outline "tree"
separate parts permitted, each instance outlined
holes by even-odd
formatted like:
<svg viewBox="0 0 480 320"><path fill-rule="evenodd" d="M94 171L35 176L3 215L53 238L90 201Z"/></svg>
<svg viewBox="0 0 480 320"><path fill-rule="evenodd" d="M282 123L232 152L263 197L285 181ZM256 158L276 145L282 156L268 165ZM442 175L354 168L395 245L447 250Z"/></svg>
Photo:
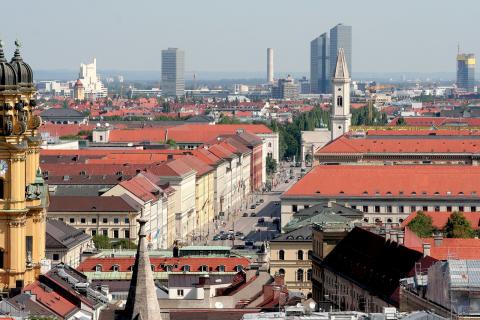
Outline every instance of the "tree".
<svg viewBox="0 0 480 320"><path fill-rule="evenodd" d="M416 234L420 237L424 238L432 236L432 235L435 230L433 226L432 218L431 217L426 215L423 211L419 211L415 217L408 223L408 227Z"/></svg>
<svg viewBox="0 0 480 320"><path fill-rule="evenodd" d="M110 239L106 236L102 235L97 235L95 236L94 236L92 240L93 240L96 249L110 249L112 248L112 244Z"/></svg>
<svg viewBox="0 0 480 320"><path fill-rule="evenodd" d="M120 239L117 243L116 241L113 245L113 248L118 249L136 249L137 247L131 240L127 239Z"/></svg>
<svg viewBox="0 0 480 320"><path fill-rule="evenodd" d="M277 164L276 160L271 157L272 156L267 156L266 161L266 171L267 175L270 175L276 172L277 168Z"/></svg>
<svg viewBox="0 0 480 320"><path fill-rule="evenodd" d="M445 230L447 238L473 238L475 234L473 229L469 221L467 220L462 212L453 212L450 216L445 226Z"/></svg>
<svg viewBox="0 0 480 320"><path fill-rule="evenodd" d="M177 144L175 140L171 139L167 139L167 141L165 142L168 146L169 144L169 149L177 149Z"/></svg>

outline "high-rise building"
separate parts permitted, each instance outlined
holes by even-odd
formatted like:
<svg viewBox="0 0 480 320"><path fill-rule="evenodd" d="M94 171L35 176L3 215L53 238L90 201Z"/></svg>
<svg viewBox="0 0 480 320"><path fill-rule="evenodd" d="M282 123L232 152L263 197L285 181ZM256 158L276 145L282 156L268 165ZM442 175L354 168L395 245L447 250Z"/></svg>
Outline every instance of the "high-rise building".
<svg viewBox="0 0 480 320"><path fill-rule="evenodd" d="M273 48L267 48L267 81L269 84L273 84L274 80L274 66L273 57L274 51L273 53Z"/></svg>
<svg viewBox="0 0 480 320"><path fill-rule="evenodd" d="M344 53L346 62L350 73L352 72L352 27L341 24L338 24L330 30L330 43L329 54L331 58L329 71L332 77L335 69L336 61L337 54L340 48L343 48Z"/></svg>
<svg viewBox="0 0 480 320"><path fill-rule="evenodd" d="M336 62L334 69L332 81L332 95L331 126L331 140L334 140L345 133L348 132L351 124L350 103L350 83L351 81L348 66L343 48L340 48L335 60Z"/></svg>
<svg viewBox="0 0 480 320"><path fill-rule="evenodd" d="M278 84L272 88L272 96L274 99L278 99L293 100L297 99L299 95L299 86L289 74L286 78L280 79L278 80Z"/></svg>
<svg viewBox="0 0 480 320"><path fill-rule="evenodd" d="M329 54L330 56L329 47L329 38L327 33L323 33L323 34L311 41L310 50L311 48L310 65L310 77L311 93L325 93L329 92L330 82L330 75Z"/></svg>
<svg viewBox="0 0 480 320"><path fill-rule="evenodd" d="M38 129L41 123L40 117L32 113L36 103L34 99L35 90L32 68L22 60L19 49L20 45L16 42L17 48L12 60L9 64L4 56L3 48L0 41L0 103L2 107L0 121L0 249L0 292L3 296L12 290L18 292L24 286L33 282L40 274L40 268L45 257L46 235L46 207L48 203L48 188L44 182L39 166L39 155L41 143L41 138Z"/></svg>
<svg viewBox="0 0 480 320"><path fill-rule="evenodd" d="M169 97L180 97L184 96L185 90L184 67L184 51L180 50L176 48L169 48L162 51L162 95Z"/></svg>
<svg viewBox="0 0 480 320"><path fill-rule="evenodd" d="M108 92L107 88L105 88L103 84L100 80L97 74L96 61L94 57L93 63L89 64L85 64L81 63L80 67L79 78L83 85L84 89L85 96L91 99L102 98L107 96Z"/></svg>
<svg viewBox="0 0 480 320"><path fill-rule="evenodd" d="M468 92L474 92L475 82L475 68L476 60L474 54L457 54L457 87L464 90Z"/></svg>

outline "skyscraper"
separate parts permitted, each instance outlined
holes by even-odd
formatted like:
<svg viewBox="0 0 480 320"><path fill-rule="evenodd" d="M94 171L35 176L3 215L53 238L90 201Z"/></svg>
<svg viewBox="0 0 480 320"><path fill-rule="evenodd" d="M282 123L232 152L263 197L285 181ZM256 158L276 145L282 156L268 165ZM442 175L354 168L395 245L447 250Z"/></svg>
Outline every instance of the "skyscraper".
<svg viewBox="0 0 480 320"><path fill-rule="evenodd" d="M343 48L346 62L349 70L350 74L352 73L352 27L341 24L338 24L330 30L330 50L329 56L331 57L330 61L330 65L329 72L331 77L335 69L336 64L336 60L337 54L340 48Z"/></svg>
<svg viewBox="0 0 480 320"><path fill-rule="evenodd" d="M475 72L475 65L476 63L474 54L457 54L457 87L464 90L468 92L474 92L475 78L474 74Z"/></svg>
<svg viewBox="0 0 480 320"><path fill-rule="evenodd" d="M180 50L176 48L169 48L162 51L162 95L172 97L179 97L184 96L185 85L184 74L184 51Z"/></svg>
<svg viewBox="0 0 480 320"><path fill-rule="evenodd" d="M274 78L274 71L273 52L273 48L267 48L267 81L269 84L273 84Z"/></svg>
<svg viewBox="0 0 480 320"><path fill-rule="evenodd" d="M311 41L310 47L311 51L310 72L310 77L311 93L325 93L329 92L330 78L329 67L330 69L329 60L329 38L327 33L323 33L323 34Z"/></svg>

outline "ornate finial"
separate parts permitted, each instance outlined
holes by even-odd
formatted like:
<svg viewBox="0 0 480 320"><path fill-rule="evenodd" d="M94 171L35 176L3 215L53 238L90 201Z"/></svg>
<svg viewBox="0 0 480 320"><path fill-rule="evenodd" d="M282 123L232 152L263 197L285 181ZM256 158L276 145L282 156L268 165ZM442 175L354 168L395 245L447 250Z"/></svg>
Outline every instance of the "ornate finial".
<svg viewBox="0 0 480 320"><path fill-rule="evenodd" d="M17 48L18 49L22 47L21 43L17 38L14 43Z"/></svg>

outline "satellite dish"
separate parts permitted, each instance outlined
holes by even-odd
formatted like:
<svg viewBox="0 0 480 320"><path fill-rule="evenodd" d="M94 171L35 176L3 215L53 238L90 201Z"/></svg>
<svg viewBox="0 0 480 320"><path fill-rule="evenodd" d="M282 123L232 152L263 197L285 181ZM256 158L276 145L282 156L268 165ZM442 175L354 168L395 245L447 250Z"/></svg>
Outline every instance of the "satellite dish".
<svg viewBox="0 0 480 320"><path fill-rule="evenodd" d="M109 123L106 123L105 126L108 127L109 127Z"/></svg>
<svg viewBox="0 0 480 320"><path fill-rule="evenodd" d="M98 123L97 122L96 127L100 127L101 125L102 124Z"/></svg>
<svg viewBox="0 0 480 320"><path fill-rule="evenodd" d="M215 308L218 309L222 309L223 307L223 303L219 301L215 302Z"/></svg>
<svg viewBox="0 0 480 320"><path fill-rule="evenodd" d="M315 310L316 306L316 303L312 301L309 303L309 307L311 310Z"/></svg>

